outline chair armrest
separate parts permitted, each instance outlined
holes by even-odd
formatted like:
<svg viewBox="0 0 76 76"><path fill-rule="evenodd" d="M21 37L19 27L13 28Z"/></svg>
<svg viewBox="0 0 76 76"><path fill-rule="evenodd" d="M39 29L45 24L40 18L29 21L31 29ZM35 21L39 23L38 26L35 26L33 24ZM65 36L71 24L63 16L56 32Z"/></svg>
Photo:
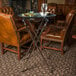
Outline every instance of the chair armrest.
<svg viewBox="0 0 76 76"><path fill-rule="evenodd" d="M58 20L57 23L65 23L65 20Z"/></svg>
<svg viewBox="0 0 76 76"><path fill-rule="evenodd" d="M42 35L46 35L50 30L49 26L47 29L46 27L46 29L43 33L42 31Z"/></svg>
<svg viewBox="0 0 76 76"><path fill-rule="evenodd" d="M60 26L51 25L50 28L53 27L59 29L64 29L66 27Z"/></svg>
<svg viewBox="0 0 76 76"><path fill-rule="evenodd" d="M16 30L19 32L25 29L26 29L25 25L24 27L22 27Z"/></svg>

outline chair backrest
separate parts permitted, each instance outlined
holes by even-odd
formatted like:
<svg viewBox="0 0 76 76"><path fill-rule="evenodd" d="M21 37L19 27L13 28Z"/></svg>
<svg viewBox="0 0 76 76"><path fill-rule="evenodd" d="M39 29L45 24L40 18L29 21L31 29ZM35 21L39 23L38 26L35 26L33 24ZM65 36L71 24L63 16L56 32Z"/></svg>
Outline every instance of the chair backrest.
<svg viewBox="0 0 76 76"><path fill-rule="evenodd" d="M65 33L65 34L64 38L65 42L69 42L68 41L71 37L71 33L74 22L75 14L75 10L73 10L67 15L66 24L66 32L64 29Z"/></svg>
<svg viewBox="0 0 76 76"><path fill-rule="evenodd" d="M12 18L12 15L8 15L3 13L0 13L0 42L5 43L11 45L18 46L19 45L18 34L16 30L15 24Z"/></svg>
<svg viewBox="0 0 76 76"><path fill-rule="evenodd" d="M7 14L15 15L14 14L13 9L10 7L2 7L1 9L0 7L0 12Z"/></svg>
<svg viewBox="0 0 76 76"><path fill-rule="evenodd" d="M66 23L69 24L71 19L73 15L76 11L76 10L72 10L67 14L66 19Z"/></svg>

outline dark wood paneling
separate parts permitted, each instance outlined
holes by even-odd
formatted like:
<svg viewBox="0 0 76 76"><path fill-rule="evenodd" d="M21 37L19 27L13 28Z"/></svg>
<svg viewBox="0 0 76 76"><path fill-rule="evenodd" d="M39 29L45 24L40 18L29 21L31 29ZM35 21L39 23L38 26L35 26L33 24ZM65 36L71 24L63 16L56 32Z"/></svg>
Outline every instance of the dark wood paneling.
<svg viewBox="0 0 76 76"><path fill-rule="evenodd" d="M57 12L60 13L58 12L62 11L64 15L67 15L69 11L76 8L76 5L72 5L62 4L57 4ZM50 5L49 6L50 8Z"/></svg>
<svg viewBox="0 0 76 76"><path fill-rule="evenodd" d="M58 4L57 7L58 7L58 11L62 10L63 14L66 15L67 15L69 11L76 8L76 5L70 5L62 4Z"/></svg>
<svg viewBox="0 0 76 76"><path fill-rule="evenodd" d="M65 4L72 5L76 5L76 0L65 0Z"/></svg>

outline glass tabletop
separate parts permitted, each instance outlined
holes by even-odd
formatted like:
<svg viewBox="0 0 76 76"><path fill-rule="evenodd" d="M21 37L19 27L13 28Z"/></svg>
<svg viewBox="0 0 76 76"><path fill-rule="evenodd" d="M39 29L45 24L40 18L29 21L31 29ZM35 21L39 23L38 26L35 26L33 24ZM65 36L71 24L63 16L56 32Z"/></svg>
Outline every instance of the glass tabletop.
<svg viewBox="0 0 76 76"><path fill-rule="evenodd" d="M46 14L42 15L41 11L40 13L23 13L18 15L19 17L26 18L38 18L49 17L47 18L52 17L56 16L56 14Z"/></svg>

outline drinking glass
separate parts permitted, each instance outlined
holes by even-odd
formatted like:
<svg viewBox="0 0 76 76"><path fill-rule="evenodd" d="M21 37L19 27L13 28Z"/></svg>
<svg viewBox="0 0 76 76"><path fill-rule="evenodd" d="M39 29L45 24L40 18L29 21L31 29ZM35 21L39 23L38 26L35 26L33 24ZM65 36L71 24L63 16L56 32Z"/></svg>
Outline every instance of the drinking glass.
<svg viewBox="0 0 76 76"><path fill-rule="evenodd" d="M45 12L43 13L47 12L47 7L48 9L47 3L42 3L41 8L41 12Z"/></svg>

